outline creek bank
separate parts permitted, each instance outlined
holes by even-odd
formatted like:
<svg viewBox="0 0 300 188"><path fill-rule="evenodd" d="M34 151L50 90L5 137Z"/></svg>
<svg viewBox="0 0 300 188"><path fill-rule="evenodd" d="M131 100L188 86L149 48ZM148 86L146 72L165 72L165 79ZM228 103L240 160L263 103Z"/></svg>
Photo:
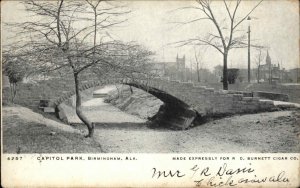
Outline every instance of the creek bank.
<svg viewBox="0 0 300 188"><path fill-rule="evenodd" d="M163 105L163 102L152 95L148 93L136 88L122 85L123 86L116 86L116 89L109 92L107 97L106 97L104 101L113 105L126 112L127 113L137 116L143 119L148 120L152 119L157 113L158 112L161 105ZM132 93L131 91L132 88Z"/></svg>
<svg viewBox="0 0 300 188"><path fill-rule="evenodd" d="M180 124L180 113L184 113L174 107L166 105L160 100L154 96L140 89L134 87L130 87L126 85L116 85L114 90L109 91L103 102L109 103L114 106L127 113L138 117L142 119L147 120L147 126L151 128L165 128L173 130L182 130L197 126L214 120L226 117L225 115L221 116L205 116L205 117L198 115L190 125L189 127L183 128L179 125L175 126L168 122L168 120L172 119L178 120Z"/></svg>

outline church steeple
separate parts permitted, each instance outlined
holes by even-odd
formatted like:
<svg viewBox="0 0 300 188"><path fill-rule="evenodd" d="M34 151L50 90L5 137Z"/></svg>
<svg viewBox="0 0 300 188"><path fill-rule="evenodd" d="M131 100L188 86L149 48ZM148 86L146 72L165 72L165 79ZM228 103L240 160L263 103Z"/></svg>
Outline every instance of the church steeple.
<svg viewBox="0 0 300 188"><path fill-rule="evenodd" d="M266 63L266 64L270 65L271 63L271 59L269 55L268 50L267 50Z"/></svg>

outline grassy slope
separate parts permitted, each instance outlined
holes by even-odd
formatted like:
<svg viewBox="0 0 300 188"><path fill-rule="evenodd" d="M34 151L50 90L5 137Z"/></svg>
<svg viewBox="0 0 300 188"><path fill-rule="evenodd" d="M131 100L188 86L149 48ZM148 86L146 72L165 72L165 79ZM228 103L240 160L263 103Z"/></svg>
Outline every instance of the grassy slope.
<svg viewBox="0 0 300 188"><path fill-rule="evenodd" d="M25 108L16 106L14 107L7 107L3 106L3 123L2 127L3 135L3 152L6 153L102 153L101 146L92 138L84 138L83 134L77 131L72 131L72 128L66 129L66 127L59 127L49 126L50 124L54 124L52 120L45 118L41 120L37 118L34 118L31 122L29 118L24 118L22 115L23 111L19 110ZM25 114L33 117L37 114L31 111L30 114ZM60 124L63 126L70 126L68 125ZM21 111L21 113L17 112Z"/></svg>

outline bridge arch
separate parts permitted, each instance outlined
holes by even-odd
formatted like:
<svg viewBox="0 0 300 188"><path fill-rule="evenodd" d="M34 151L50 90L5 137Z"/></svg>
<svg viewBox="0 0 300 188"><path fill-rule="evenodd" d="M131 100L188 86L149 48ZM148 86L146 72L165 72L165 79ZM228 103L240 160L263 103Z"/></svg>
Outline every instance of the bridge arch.
<svg viewBox="0 0 300 188"><path fill-rule="evenodd" d="M128 79L115 79L103 81L98 81L85 84L80 87L80 91L82 91L97 86L119 83L135 87L143 90L155 96L164 102L159 111L153 120L157 124L160 126L172 127L180 129L185 129L192 125L194 120L205 117L222 117L237 114L254 113L268 111L273 111L279 109L274 105L274 101L266 100L261 100L257 97L253 97L253 92L230 91L224 90L217 90L196 84L187 82L182 82L158 78L155 78L147 81L143 80L136 81ZM58 105L65 100L71 97L76 92L71 92L66 94L54 101L54 105Z"/></svg>
<svg viewBox="0 0 300 188"><path fill-rule="evenodd" d="M164 104L160 108L158 112L152 119L152 125L162 127L166 127L174 129L185 129L189 127L198 115L196 111L194 110L187 104L183 101L160 89L150 86L151 83L144 81L133 81L129 79L115 79L110 81L97 81L85 84L81 86L79 90L82 91L86 90L100 86L111 84L122 84L134 87L142 90L152 95L161 100ZM75 91L67 93L57 99L53 102L56 107L66 100L75 95Z"/></svg>

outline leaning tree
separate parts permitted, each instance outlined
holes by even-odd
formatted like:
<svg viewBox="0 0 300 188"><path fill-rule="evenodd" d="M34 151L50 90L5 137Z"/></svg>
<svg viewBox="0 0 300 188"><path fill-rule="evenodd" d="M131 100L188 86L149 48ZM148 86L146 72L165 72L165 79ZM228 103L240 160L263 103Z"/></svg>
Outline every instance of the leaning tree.
<svg viewBox="0 0 300 188"><path fill-rule="evenodd" d="M230 1L223 0L223 2L218 1L215 3L223 3L223 6L218 8L212 5L214 1L208 0L196 0L197 4L196 6L183 7L179 10L192 9L200 11L201 15L200 17L184 22L175 22L183 25L193 23L198 21L202 21L207 20L214 26L215 32L208 33L205 37L200 37L200 36L186 40L177 42L181 45L203 45L212 47L222 54L223 58L223 89L226 90L228 89L228 81L227 62L230 49L239 48L243 48L247 47L246 37L245 34L241 34L240 29L241 24L245 21L256 8L261 4L262 0L256 3L250 11L242 13L244 16L238 16L238 14L242 0ZM218 18L217 13L223 8L225 12L222 16L222 18L219 16Z"/></svg>
<svg viewBox="0 0 300 188"><path fill-rule="evenodd" d="M110 32L112 27L118 26L127 20L125 15L131 12L122 2L118 3L110 1L93 0L79 1L70 1L58 0L56 1L24 1L25 9L30 16L30 20L25 22L9 24L11 30L16 29L18 37L22 36L24 40L14 41L14 45L10 45L9 51L13 49L16 56L25 57L34 65L37 73L42 72L63 71L64 75L72 75L75 85L76 107L76 113L81 121L87 126L88 134L86 137L92 137L94 130L94 124L87 118L82 109L81 104L81 97L79 87L81 82L80 77L83 73L95 68L104 67L115 66L116 57L127 55L125 54L132 46L113 39Z"/></svg>

